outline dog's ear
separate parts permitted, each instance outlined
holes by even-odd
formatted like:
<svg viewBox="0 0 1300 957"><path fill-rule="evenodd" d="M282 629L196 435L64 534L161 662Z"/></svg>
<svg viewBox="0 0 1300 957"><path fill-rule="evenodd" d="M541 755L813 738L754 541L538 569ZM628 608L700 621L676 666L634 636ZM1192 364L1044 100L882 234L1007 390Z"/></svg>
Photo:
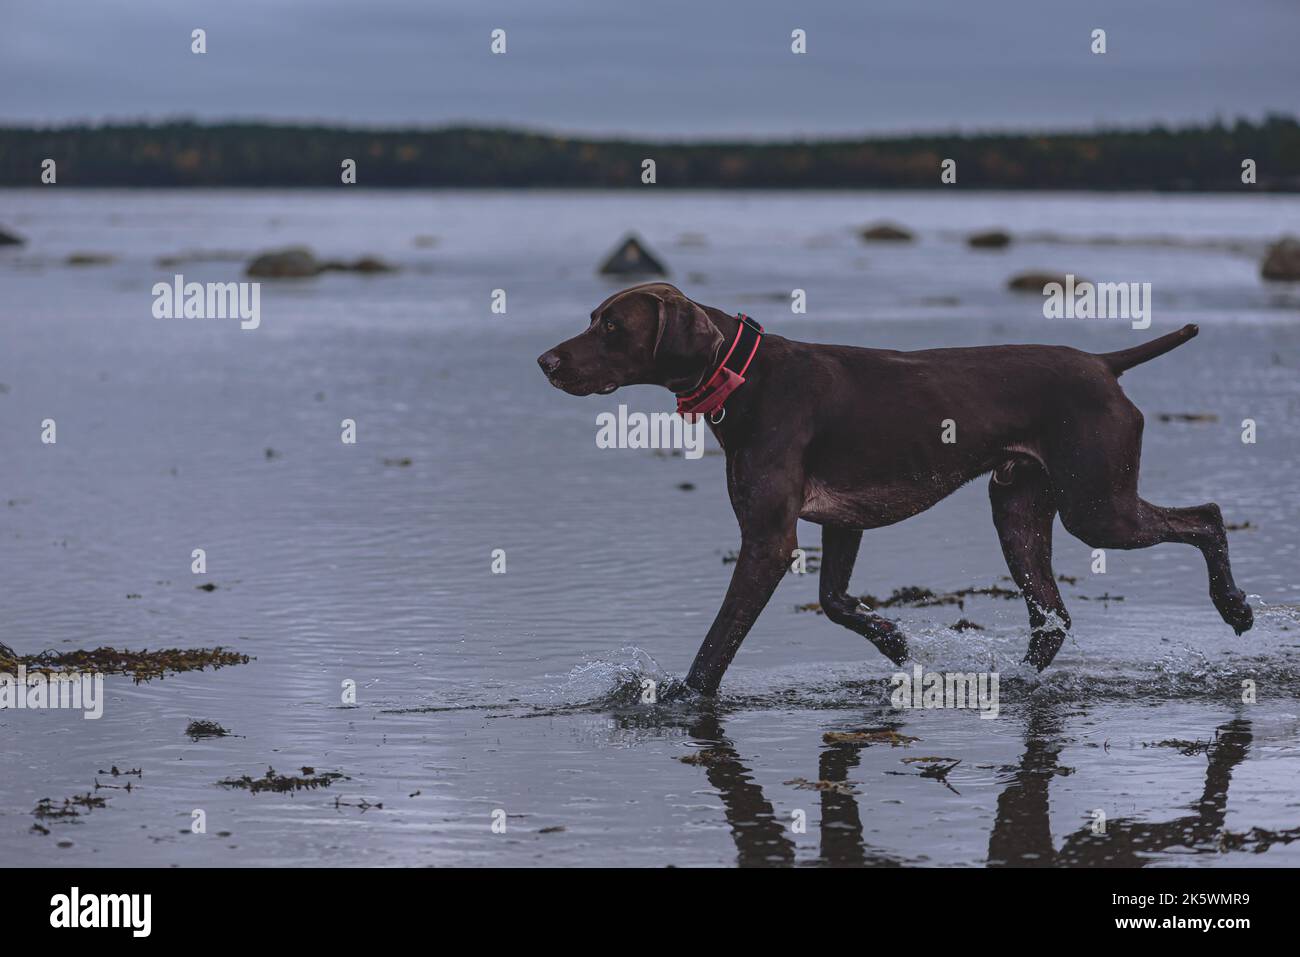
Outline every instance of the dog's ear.
<svg viewBox="0 0 1300 957"><path fill-rule="evenodd" d="M652 357L664 376L664 385L676 392L694 385L711 366L725 339L702 307L671 286L666 286L664 291L655 293L658 303L658 325Z"/></svg>

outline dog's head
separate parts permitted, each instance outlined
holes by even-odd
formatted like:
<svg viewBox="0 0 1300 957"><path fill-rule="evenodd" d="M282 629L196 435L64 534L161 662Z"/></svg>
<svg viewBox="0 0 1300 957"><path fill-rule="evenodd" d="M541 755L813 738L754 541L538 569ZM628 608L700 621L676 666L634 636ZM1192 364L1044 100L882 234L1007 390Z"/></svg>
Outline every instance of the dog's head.
<svg viewBox="0 0 1300 957"><path fill-rule="evenodd" d="M588 330L555 346L538 358L538 363L553 385L573 395L607 394L626 384L660 384L678 393L695 385L713 364L724 339L703 308L670 284L657 282L632 287L610 296L592 312Z"/></svg>

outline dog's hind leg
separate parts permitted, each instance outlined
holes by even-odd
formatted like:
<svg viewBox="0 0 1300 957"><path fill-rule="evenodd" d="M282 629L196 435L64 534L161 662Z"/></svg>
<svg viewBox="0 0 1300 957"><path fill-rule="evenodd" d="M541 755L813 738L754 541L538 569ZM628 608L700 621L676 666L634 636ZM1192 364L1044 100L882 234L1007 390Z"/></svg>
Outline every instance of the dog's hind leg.
<svg viewBox="0 0 1300 957"><path fill-rule="evenodd" d="M1207 566L1210 597L1221 617L1239 636L1253 626L1253 612L1243 592L1236 586L1229 563L1227 538L1219 506L1213 502L1191 507L1162 507L1154 505L1134 495L1131 499L1077 504L1062 516L1067 530L1094 548L1136 549L1166 542L1178 542L1193 545L1201 551Z"/></svg>
<svg viewBox="0 0 1300 957"><path fill-rule="evenodd" d="M1239 635L1253 627L1253 612L1243 592L1235 585L1229 561L1227 536L1218 504L1211 503L1190 507L1160 507L1146 501L1136 493L1143 418L1137 408L1128 403L1110 414L1105 429L1097 428L1092 434L1103 438L1089 450L1086 443L1077 443L1076 448L1088 449L1086 454L1077 451L1061 472L1071 478L1054 490L1065 529L1093 548L1137 549L1165 542L1189 543L1201 551L1207 566L1210 597L1223 620Z"/></svg>
<svg viewBox="0 0 1300 957"><path fill-rule="evenodd" d="M820 577L820 601L823 611L830 620L866 637L876 648L898 666L909 658L906 640L895 624L868 609L847 591L861 541L862 531L826 525L823 529L823 550Z"/></svg>
<svg viewBox="0 0 1300 957"><path fill-rule="evenodd" d="M1071 622L1057 586L1051 563L1052 533L1056 507L1046 472L1038 464L1017 463L995 471L990 481L989 490L994 522L1008 567L1026 602L1031 624L1031 636L1026 661L1041 671L1050 664L1066 638Z"/></svg>

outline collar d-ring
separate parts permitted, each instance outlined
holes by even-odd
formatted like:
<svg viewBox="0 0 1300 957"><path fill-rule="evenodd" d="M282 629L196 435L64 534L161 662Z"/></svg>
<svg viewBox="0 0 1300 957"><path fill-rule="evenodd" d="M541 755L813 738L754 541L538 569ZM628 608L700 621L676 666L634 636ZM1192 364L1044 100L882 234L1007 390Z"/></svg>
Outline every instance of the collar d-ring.
<svg viewBox="0 0 1300 957"><path fill-rule="evenodd" d="M718 410L718 417L714 418L712 412L708 416L709 420L712 424L716 425L721 423L725 417L726 413L726 409L725 406Z"/></svg>

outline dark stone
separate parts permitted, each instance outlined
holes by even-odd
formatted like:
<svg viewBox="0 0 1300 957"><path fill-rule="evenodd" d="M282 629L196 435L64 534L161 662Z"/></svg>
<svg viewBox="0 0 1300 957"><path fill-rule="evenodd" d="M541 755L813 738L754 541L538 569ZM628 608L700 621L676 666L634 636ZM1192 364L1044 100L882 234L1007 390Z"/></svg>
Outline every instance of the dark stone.
<svg viewBox="0 0 1300 957"><path fill-rule="evenodd" d="M1261 267L1261 275L1265 280L1276 281L1293 281L1300 280L1300 240L1290 237L1285 237L1270 247Z"/></svg>
<svg viewBox="0 0 1300 957"><path fill-rule="evenodd" d="M1012 277L1008 282L1008 288L1014 291L1042 294L1045 286L1051 283L1058 283L1064 288L1067 281L1065 275L1045 272L1025 272ZM1075 281L1076 287L1085 281L1076 276Z"/></svg>
<svg viewBox="0 0 1300 957"><path fill-rule="evenodd" d="M325 266L315 258L311 250L305 247L291 247L263 253L254 258L245 271L248 276L263 278L304 278L318 275Z"/></svg>
<svg viewBox="0 0 1300 957"><path fill-rule="evenodd" d="M332 271L347 271L370 274L397 272L395 267L373 256L366 256L352 262L334 261L325 264L322 269Z"/></svg>
<svg viewBox="0 0 1300 957"><path fill-rule="evenodd" d="M111 254L95 253L75 253L68 256L65 263L70 266L93 266L110 264L114 262L114 258Z"/></svg>
<svg viewBox="0 0 1300 957"><path fill-rule="evenodd" d="M600 268L600 273L604 275L619 275L664 276L668 275L668 270L655 256L648 251L637 236L629 234L612 254L608 257Z"/></svg>
<svg viewBox="0 0 1300 957"><path fill-rule="evenodd" d="M913 234L902 227L891 223L881 223L866 228L861 231L860 236L864 241L909 242L914 239Z"/></svg>
<svg viewBox="0 0 1300 957"><path fill-rule="evenodd" d="M1011 237L1009 233L1003 230L995 229L972 234L968 238L968 243L972 248L991 249L1006 248L1011 242Z"/></svg>

